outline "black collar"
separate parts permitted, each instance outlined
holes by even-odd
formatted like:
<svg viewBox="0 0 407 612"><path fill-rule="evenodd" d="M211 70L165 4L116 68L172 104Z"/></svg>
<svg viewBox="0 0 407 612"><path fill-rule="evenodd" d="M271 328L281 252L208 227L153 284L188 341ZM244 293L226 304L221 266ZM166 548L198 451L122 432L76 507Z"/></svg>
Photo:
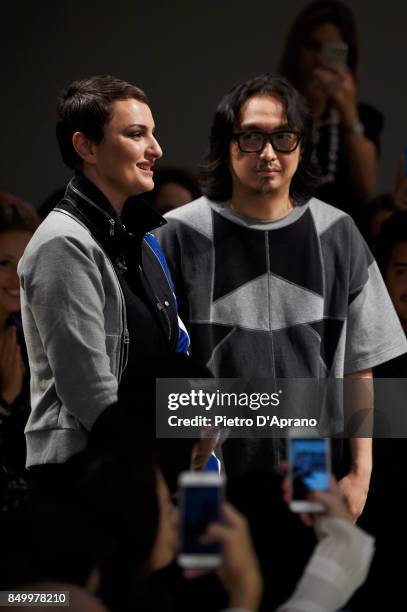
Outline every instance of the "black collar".
<svg viewBox="0 0 407 612"><path fill-rule="evenodd" d="M71 196L73 191L75 202L88 209L93 206L103 211L104 217L109 225L109 234L114 221L115 231L122 233L123 230L141 239L146 233L166 224L166 220L147 202L139 196L132 196L125 202L121 218L117 213L110 202L97 186L80 173L76 173L68 185L66 195Z"/></svg>

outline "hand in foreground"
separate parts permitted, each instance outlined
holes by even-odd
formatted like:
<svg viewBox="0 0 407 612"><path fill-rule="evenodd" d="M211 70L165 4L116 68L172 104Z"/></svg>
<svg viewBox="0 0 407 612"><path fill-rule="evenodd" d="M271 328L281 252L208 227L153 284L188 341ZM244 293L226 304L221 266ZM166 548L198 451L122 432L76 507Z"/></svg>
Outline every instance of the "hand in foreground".
<svg viewBox="0 0 407 612"><path fill-rule="evenodd" d="M352 522L356 522L359 517L362 513L365 505L369 488L370 477L365 477L353 472L351 472L339 481L339 487L343 495L352 518Z"/></svg>
<svg viewBox="0 0 407 612"><path fill-rule="evenodd" d="M347 506L346 501L335 478L331 475L329 490L324 492L320 491L310 492L308 496L309 501L319 501L324 507L324 512L312 514L301 513L300 518L306 526L312 526L315 519L321 516L327 516L341 518L350 522L352 522L352 516ZM288 504L291 499L290 484L287 476L283 481L283 498Z"/></svg>
<svg viewBox="0 0 407 612"><path fill-rule="evenodd" d="M17 335L15 326L9 326L0 339L0 397L9 404L12 404L21 392L23 380L23 365L20 347L17 341Z"/></svg>
<svg viewBox="0 0 407 612"><path fill-rule="evenodd" d="M229 606L233 608L243 608L249 610L257 610L262 592L262 580L260 568L253 547L247 520L232 505L225 503L223 507L224 522L220 523L213 523L209 525L204 536L205 543L214 542L221 542L223 549L223 561L221 566L215 571L230 597ZM188 578L192 578L202 574L202 572L191 570L186 570L183 575Z"/></svg>

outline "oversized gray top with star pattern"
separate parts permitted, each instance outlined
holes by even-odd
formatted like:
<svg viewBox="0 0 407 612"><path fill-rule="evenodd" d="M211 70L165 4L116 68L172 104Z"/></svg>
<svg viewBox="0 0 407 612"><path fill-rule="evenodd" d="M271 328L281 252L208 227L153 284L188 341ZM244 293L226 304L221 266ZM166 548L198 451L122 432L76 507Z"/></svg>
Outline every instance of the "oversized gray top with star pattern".
<svg viewBox="0 0 407 612"><path fill-rule="evenodd" d="M375 261L352 220L347 214L314 198L285 217L274 221L259 221L241 216L222 203L216 203L202 197L192 203L174 210L166 216L168 224L156 232L169 263L180 305L181 315L190 328L192 354L203 361L217 377L246 377L307 378L336 377L370 368L406 352L406 339Z"/></svg>

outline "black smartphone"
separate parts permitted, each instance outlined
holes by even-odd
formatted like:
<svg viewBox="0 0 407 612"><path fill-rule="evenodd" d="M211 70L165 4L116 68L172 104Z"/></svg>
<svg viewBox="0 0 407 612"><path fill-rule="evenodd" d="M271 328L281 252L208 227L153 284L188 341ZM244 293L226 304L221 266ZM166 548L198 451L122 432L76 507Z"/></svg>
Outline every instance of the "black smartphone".
<svg viewBox="0 0 407 612"><path fill-rule="evenodd" d="M218 473L190 471L182 473L179 478L179 492L181 519L180 524L180 551L177 559L180 566L187 568L212 568L220 565L222 557L221 543L204 543L200 540L206 530L209 523L220 522L222 518L222 505L224 498L224 477Z"/></svg>

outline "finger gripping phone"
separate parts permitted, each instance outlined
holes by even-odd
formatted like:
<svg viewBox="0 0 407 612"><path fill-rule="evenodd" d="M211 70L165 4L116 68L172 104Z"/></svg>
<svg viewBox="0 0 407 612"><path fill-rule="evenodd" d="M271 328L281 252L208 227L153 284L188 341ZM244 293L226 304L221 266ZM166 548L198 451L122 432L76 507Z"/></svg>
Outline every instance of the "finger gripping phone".
<svg viewBox="0 0 407 612"><path fill-rule="evenodd" d="M218 473L204 472L191 472L183 472L179 478L179 493L181 517L180 524L180 550L177 561L180 566L186 568L213 568L220 565L222 558L221 543L204 543L201 539L205 532L209 523L216 523L222 521L221 510L224 499L224 477Z"/></svg>
<svg viewBox="0 0 407 612"><path fill-rule="evenodd" d="M314 491L326 491L329 489L330 475L330 450L329 439L321 438L293 438L288 440L289 448L289 473L291 489L291 494L290 509L295 512L303 512L307 513L322 512L325 507L319 502L307 499L308 493Z"/></svg>

